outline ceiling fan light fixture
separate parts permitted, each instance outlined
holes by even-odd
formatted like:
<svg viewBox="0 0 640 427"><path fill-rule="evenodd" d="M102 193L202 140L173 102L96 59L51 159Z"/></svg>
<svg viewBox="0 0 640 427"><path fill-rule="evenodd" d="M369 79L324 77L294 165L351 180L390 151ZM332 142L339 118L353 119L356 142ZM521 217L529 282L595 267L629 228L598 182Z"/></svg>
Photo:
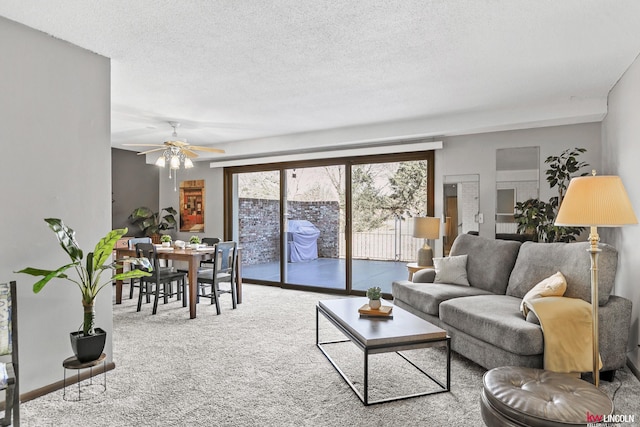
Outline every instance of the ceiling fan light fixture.
<svg viewBox="0 0 640 427"><path fill-rule="evenodd" d="M179 138L177 134L177 128L181 124L178 122L169 122L173 130L171 138L162 144L123 144L126 145L152 147L158 147L139 152L138 155L145 155L156 152L161 152L161 155L155 160L155 165L163 168L169 165L169 178L174 180L174 190L177 191L176 176L177 170L183 167L186 169L194 168L194 164L191 158L199 157L195 151L201 151L219 153L224 153L224 150L215 148L192 145L188 144L186 138Z"/></svg>
<svg viewBox="0 0 640 427"><path fill-rule="evenodd" d="M179 169L180 167L180 159L178 155L172 155L170 159L170 168L173 169Z"/></svg>

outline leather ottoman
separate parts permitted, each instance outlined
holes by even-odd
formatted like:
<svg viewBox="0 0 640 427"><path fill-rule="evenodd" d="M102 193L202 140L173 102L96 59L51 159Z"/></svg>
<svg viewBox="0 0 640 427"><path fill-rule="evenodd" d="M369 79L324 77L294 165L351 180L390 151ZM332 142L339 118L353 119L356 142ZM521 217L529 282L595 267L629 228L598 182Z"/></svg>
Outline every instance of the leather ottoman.
<svg viewBox="0 0 640 427"><path fill-rule="evenodd" d="M486 372L483 377L483 390L481 400L481 411L483 420L487 426L526 426L530 427L547 426L567 426L586 425L590 422L594 423L600 416L613 414L613 404L609 397L592 384L567 374L522 367L499 367Z"/></svg>

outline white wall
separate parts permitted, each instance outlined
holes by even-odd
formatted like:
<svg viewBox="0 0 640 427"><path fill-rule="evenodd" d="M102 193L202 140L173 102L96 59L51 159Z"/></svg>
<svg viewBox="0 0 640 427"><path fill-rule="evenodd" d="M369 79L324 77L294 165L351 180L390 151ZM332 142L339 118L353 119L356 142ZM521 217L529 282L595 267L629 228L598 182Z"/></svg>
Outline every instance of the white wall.
<svg viewBox="0 0 640 427"><path fill-rule="evenodd" d="M636 60L610 92L608 102L609 106L608 113L603 123L603 174L619 175L626 188L637 217L640 218L640 169L637 164L640 157L640 119L638 113L640 109L640 58ZM618 272L616 278L614 293L630 299L633 303L632 321L629 347L631 351L630 358L636 369L640 369L640 353L637 348L640 341L640 286L637 281L640 276L640 253L637 246L640 241L640 226L634 225L621 228L599 230L601 238L615 245L619 252Z"/></svg>
<svg viewBox="0 0 640 427"><path fill-rule="evenodd" d="M108 59L0 17L0 124L0 142L2 146L2 166L0 170L0 181L3 243L0 247L0 281L18 280L19 335L22 393L62 380L61 362L72 354L68 333L77 329L82 322L82 309L79 290L70 282L59 280L52 281L38 296L31 292L34 277L12 273L26 266L54 269L70 261L42 218L57 217L64 219L77 233L77 239L85 252L92 250L98 239L111 229L110 165L110 63ZM97 325L108 331L107 353L111 361L112 301L110 285L97 299Z"/></svg>

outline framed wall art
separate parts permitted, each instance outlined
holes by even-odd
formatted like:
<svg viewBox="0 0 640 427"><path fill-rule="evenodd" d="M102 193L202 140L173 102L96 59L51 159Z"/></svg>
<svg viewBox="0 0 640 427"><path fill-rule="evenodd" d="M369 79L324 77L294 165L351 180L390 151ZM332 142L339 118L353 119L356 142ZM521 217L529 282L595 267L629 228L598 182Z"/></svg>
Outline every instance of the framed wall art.
<svg viewBox="0 0 640 427"><path fill-rule="evenodd" d="M180 232L193 232L195 233L204 232L205 216L205 180L190 180L180 182Z"/></svg>

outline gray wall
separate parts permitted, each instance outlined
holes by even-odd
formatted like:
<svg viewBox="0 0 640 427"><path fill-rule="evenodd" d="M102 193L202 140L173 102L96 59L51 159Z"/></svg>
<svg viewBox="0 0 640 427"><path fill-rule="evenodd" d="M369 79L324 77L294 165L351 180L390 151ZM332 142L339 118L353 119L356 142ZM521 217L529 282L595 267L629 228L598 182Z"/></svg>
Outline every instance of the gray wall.
<svg viewBox="0 0 640 427"><path fill-rule="evenodd" d="M640 109L640 58L636 60L611 91L608 100L608 113L603 123L603 174L619 175L626 188L636 215L640 219L640 170L637 163L640 158L640 121L637 116ZM601 240L613 243L619 251L618 271L614 291L617 294L628 298L633 302L632 321L629 348L631 352L629 357L636 370L640 370L640 307L640 287L637 280L640 275L640 254L637 249L640 238L640 226L632 225L619 228L599 229Z"/></svg>
<svg viewBox="0 0 640 427"><path fill-rule="evenodd" d="M128 227L129 231L126 235L133 236L139 236L143 235L142 231L129 223L128 217L133 210L139 207L145 206L156 211L159 207L159 168L152 164L147 164L144 156L138 156L136 152L118 149L111 149L112 157L111 169L112 175L112 229Z"/></svg>
<svg viewBox="0 0 640 427"><path fill-rule="evenodd" d="M544 171L548 168L544 161L548 156L558 155L566 148L583 147L589 150L580 157L598 170L601 162L601 123L582 124L486 133L445 138L442 150L436 151L435 166L435 212L438 217L442 214L443 196L443 175L480 174L480 211L484 216L484 222L478 226L480 235L493 238L495 234L496 177L496 150L500 148L540 146L540 196L544 201L557 194L548 187ZM441 239L437 244L437 248L441 250Z"/></svg>
<svg viewBox="0 0 640 427"><path fill-rule="evenodd" d="M194 168L190 169L179 169L177 177L177 182L178 190L174 192L174 180L168 178L168 169L164 168L160 168L159 186L160 190L160 207L167 207L171 206L179 211L179 186L181 181L190 180L205 180L205 232L201 233L181 232L174 230L170 233L174 238L188 241L191 235L197 234L201 237L214 237L223 238L223 172L222 168L211 169L208 162L194 162Z"/></svg>
<svg viewBox="0 0 640 427"><path fill-rule="evenodd" d="M77 330L82 321L82 309L79 292L75 284L60 280L53 281L36 296L30 290L35 280L30 276L14 274L15 270L30 266L54 269L70 261L60 248L54 235L43 221L44 217L59 217L75 229L78 242L85 252L92 250L98 240L111 229L110 122L110 63L108 59L0 17L0 125L3 160L0 170L0 194L3 201L1 231L4 243L0 247L0 281L17 280L20 336L21 389L23 393L62 380L61 362L72 354L68 332ZM109 333L106 351L111 361L112 298L110 285L98 297L96 303L97 325Z"/></svg>
<svg viewBox="0 0 640 427"><path fill-rule="evenodd" d="M435 216L441 216L443 209L443 175L479 174L480 178L480 211L484 216L484 222L479 225L480 235L491 237L495 236L496 174L496 149L503 148L540 146L540 197L545 200L557 194L548 187L544 173L548 166L543 162L548 156L558 155L567 148L582 147L588 150L580 157L593 168L600 169L601 163L601 123L580 124L497 132L449 137L443 139L443 149L436 150L435 163ZM222 236L223 195L222 168L209 168L209 162L196 163L196 168L189 170L179 170L178 181L190 179L206 179L206 235ZM173 181L167 178L163 169L160 176L160 200L162 206L178 205L179 193L173 191ZM436 254L442 254L442 238L435 243ZM181 239L188 238L189 233L177 233Z"/></svg>
<svg viewBox="0 0 640 427"><path fill-rule="evenodd" d="M479 174L480 178L480 211L484 216L484 222L479 225L480 235L491 237L495 236L496 174L496 149L503 148L540 146L540 197L546 200L557 194L548 187L544 173L548 166L543 162L548 156L558 155L567 148L582 147L588 150L580 157L593 168L600 169L601 163L601 123L596 123L581 124L485 133L444 138L442 150L436 150L435 191L435 216L441 216L443 209L443 175ZM190 179L206 179L206 231L204 235L222 236L223 195L222 168L209 168L209 162L196 163L196 168L189 170L180 170L178 181ZM173 181L167 178L163 169L160 176L160 198L162 206L177 205L179 193L173 191ZM434 248L437 254L442 254L442 239L438 239ZM175 233L182 239L188 238L190 233Z"/></svg>

